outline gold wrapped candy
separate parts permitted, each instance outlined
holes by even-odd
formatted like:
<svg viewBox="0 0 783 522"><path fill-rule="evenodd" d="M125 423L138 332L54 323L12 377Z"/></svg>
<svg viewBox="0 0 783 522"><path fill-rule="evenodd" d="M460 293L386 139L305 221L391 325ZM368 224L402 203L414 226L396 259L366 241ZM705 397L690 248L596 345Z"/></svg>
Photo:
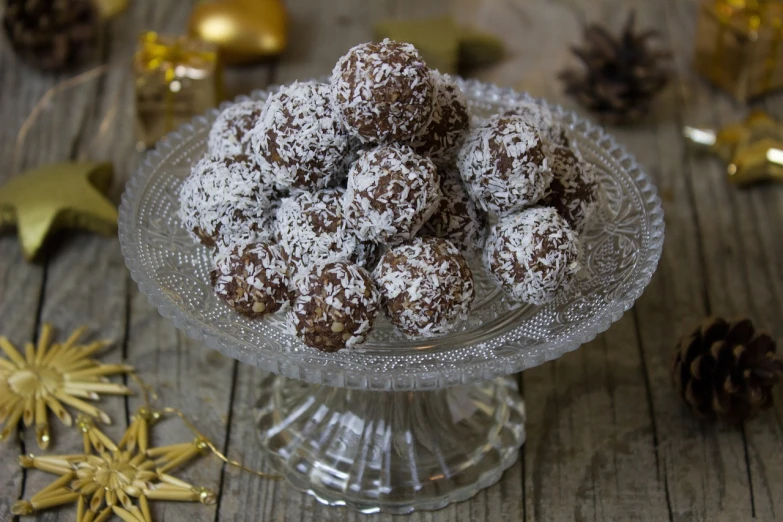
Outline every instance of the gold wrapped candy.
<svg viewBox="0 0 783 522"><path fill-rule="evenodd" d="M744 101L783 87L783 55L780 50L783 39L783 0L701 0L694 51L694 66L697 71L716 85L732 94L737 100Z"/></svg>
<svg viewBox="0 0 783 522"><path fill-rule="evenodd" d="M222 76L217 50L213 45L184 36L168 37L152 32L141 34L138 49L134 58L136 111L139 142L148 147L152 146L163 136L185 122L217 105L222 96Z"/></svg>
<svg viewBox="0 0 783 522"><path fill-rule="evenodd" d="M718 131L703 128L685 127L684 134L687 139L696 144L707 147L716 155L728 163L727 168L728 180L737 185L744 186L760 182L768 182L772 181L783 182L783 125L762 111L754 111L744 121L730 125Z"/></svg>

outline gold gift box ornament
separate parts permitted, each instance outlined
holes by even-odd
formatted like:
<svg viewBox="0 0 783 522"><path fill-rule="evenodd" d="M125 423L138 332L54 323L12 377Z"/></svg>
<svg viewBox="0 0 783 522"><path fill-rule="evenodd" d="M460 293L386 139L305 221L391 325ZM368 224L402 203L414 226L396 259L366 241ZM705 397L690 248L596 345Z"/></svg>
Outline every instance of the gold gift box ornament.
<svg viewBox="0 0 783 522"><path fill-rule="evenodd" d="M136 115L139 144L150 148L161 138L192 118L216 106L222 97L222 77L217 48L213 45L188 36L162 36L152 31L140 35L138 48L134 58Z"/></svg>
<svg viewBox="0 0 783 522"><path fill-rule="evenodd" d="M780 48L783 41L783 0L702 0L700 4L694 52L694 66L697 71L716 85L732 94L737 99L743 102L771 91L783 87L783 55Z"/></svg>

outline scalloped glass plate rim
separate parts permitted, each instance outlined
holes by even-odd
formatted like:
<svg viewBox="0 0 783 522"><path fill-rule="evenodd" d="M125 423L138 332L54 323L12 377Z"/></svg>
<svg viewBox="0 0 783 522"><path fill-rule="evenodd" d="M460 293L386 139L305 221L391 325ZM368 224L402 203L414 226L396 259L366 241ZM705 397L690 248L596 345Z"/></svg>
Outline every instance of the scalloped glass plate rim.
<svg viewBox="0 0 783 522"><path fill-rule="evenodd" d="M650 242L640 261L644 266L623 294L617 297L599 313L580 324L578 328L568 331L570 337L566 342L551 340L515 353L476 361L459 361L459 369L426 370L398 373L347 368L336 369L303 365L299 353L296 358L287 354L266 352L253 360L241 356L230 345L228 336L214 334L208 325L183 312L153 281L150 274L136 269L132 264L138 257L138 246L132 240L131 228L134 223L137 202L135 197L144 188L154 167L175 147L184 142L197 124L208 125L227 106L244 100L257 99L277 90L278 86L273 85L227 102L192 120L167 136L153 150L149 151L126 185L120 205L119 236L122 251L132 278L162 316L171 319L176 327L186 332L189 336L230 357L288 377L331 386L380 390L433 389L479 381L518 372L557 358L592 340L622 317L623 313L632 307L652 278L662 253L664 233L663 212L656 188L629 153L601 127L557 106L509 88L501 88L493 84L457 78L464 92L484 91L486 97L482 101L509 106L524 100L545 105L563 121L590 138L613 156L633 181L649 217ZM489 340L502 346L511 346L519 339L525 336L524 327L516 327ZM504 322L522 315L508 314ZM248 345L240 339L231 336L231 341Z"/></svg>

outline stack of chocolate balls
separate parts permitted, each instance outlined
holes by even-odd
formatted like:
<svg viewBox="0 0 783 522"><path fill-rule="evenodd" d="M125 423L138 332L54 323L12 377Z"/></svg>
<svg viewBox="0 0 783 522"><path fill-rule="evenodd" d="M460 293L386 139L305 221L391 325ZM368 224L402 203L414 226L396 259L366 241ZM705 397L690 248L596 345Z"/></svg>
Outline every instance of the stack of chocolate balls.
<svg viewBox="0 0 783 522"><path fill-rule="evenodd" d="M532 103L472 127L466 99L452 78L428 68L413 46L388 40L355 46L336 63L329 83L304 82L283 87L262 102L248 101L232 105L217 118L209 134L207 154L192 169L181 190L180 220L196 240L214 249L212 283L216 294L243 316L254 318L286 309L290 323L303 343L327 352L365 343L381 310L403 334L415 337L443 335L466 320L475 297L473 275L463 253L484 251L486 265L512 299L539 304L547 301L569 282L580 267L577 235L595 209L597 188L591 168L568 145L567 137L548 113ZM486 233L494 215L499 221Z"/></svg>

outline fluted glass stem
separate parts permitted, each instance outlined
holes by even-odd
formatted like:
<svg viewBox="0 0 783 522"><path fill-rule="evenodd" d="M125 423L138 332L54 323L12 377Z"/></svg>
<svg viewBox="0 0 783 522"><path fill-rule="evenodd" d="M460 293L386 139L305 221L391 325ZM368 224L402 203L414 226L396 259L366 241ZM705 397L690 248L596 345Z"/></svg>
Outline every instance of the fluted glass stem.
<svg viewBox="0 0 783 522"><path fill-rule="evenodd" d="M500 478L503 471L517 460L519 448L524 441L524 407L515 382L509 378L425 392L376 392L327 387L271 375L262 382L259 427L263 447L273 458L274 464L294 486L331 505L347 505L364 512L406 513L418 509L435 509L469 497Z"/></svg>

